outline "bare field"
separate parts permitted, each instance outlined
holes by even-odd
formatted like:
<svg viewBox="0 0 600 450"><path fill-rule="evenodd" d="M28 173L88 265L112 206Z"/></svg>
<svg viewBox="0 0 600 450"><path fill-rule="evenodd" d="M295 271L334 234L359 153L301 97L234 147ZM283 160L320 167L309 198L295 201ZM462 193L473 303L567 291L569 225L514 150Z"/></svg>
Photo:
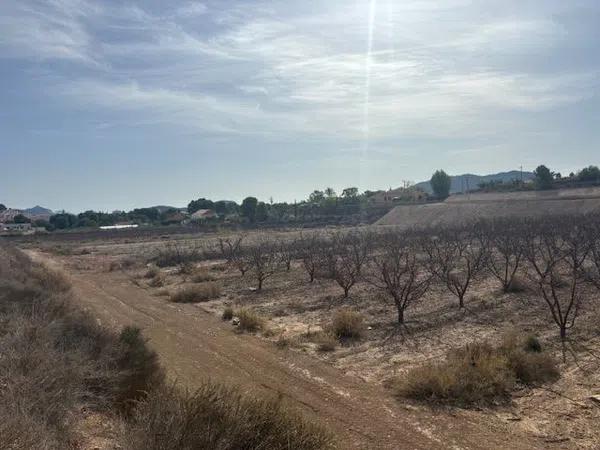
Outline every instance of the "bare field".
<svg viewBox="0 0 600 450"><path fill-rule="evenodd" d="M182 236L135 241L136 239L37 244L31 247L46 254L72 274L84 274L87 279L126 279L134 287L157 301L169 303L172 294L207 282L219 284L219 297L186 306L185 312L201 310L220 318L227 307L250 310L264 320L265 325L257 335L283 354L301 353L331 365L348 376L362 380L368 385L385 385L392 377L400 377L410 369L444 356L448 350L473 342L498 341L504 334L514 331L534 334L559 361L562 357L562 349L556 328L546 307L533 290L517 293L503 293L496 280L489 277L478 280L469 292L463 309L457 308L457 301L441 283L434 283L424 297L408 310L404 326L397 326L394 305L388 303L366 282L360 281L352 289L348 298L343 298L341 288L333 280L317 277L312 284L298 259L291 262L290 270L279 270L265 280L262 291L256 291L256 279L250 271L244 275L218 257L194 263L186 272L177 267L152 268L147 261L170 244L181 248L214 249L218 235ZM571 337L576 344L569 348L566 361L560 363L561 379L540 387L521 387L514 394L510 404L500 404L487 408L464 409L443 407L437 413L478 424L489 422L520 439L531 439L534 448L597 449L600 441L600 405L589 398L600 393L600 310L596 301L584 303ZM364 330L361 339L333 343L333 348L323 348L322 336L329 328L335 312L348 309L359 312L364 317ZM407 410L429 411L429 407L408 400L394 400ZM598 300L599 291L586 285L584 296ZM271 233L282 240L297 236L297 231ZM259 234L249 233L247 240L258 238ZM227 322L232 334L238 330Z"/></svg>

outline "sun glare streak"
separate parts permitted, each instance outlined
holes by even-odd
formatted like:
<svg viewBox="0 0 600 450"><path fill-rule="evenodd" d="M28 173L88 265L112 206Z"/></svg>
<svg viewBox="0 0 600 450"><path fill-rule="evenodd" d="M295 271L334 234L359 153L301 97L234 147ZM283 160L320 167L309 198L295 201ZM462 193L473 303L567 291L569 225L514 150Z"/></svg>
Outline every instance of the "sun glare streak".
<svg viewBox="0 0 600 450"><path fill-rule="evenodd" d="M359 183L362 189L364 188L363 175L367 155L369 151L370 141L370 130L369 115L371 72L371 59L373 47L373 42L375 15L377 3L377 0L370 0L368 23L367 50L365 60L365 80L364 95L363 118L363 142L359 178Z"/></svg>

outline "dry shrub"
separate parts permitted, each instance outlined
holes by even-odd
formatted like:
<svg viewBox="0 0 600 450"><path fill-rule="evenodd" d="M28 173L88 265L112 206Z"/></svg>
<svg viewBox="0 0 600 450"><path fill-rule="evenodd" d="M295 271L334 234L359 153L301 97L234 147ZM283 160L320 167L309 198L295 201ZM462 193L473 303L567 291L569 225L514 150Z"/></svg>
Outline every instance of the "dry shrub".
<svg viewBox="0 0 600 450"><path fill-rule="evenodd" d="M237 311L236 315L239 320L238 326L238 330L242 332L255 332L265 328L265 320L257 314L247 309L241 309Z"/></svg>
<svg viewBox="0 0 600 450"><path fill-rule="evenodd" d="M122 447L134 450L168 450L191 449L231 450L243 449L296 450L311 450L334 448L332 437L324 428L305 419L286 404L279 400L243 395L236 389L205 381L195 393L182 392L173 387L166 387L151 393L148 398L137 406L131 425L122 436Z"/></svg>
<svg viewBox="0 0 600 450"><path fill-rule="evenodd" d="M112 261L109 265L109 272L117 271L121 271L129 269L133 267L137 264L135 260L132 258L123 258L123 259Z"/></svg>
<svg viewBox="0 0 600 450"><path fill-rule="evenodd" d="M504 336L502 344L499 349L507 358L510 369L514 372L516 379L525 384L535 385L555 380L559 377L559 371L555 361L551 356L544 352L541 344L535 336L531 335L523 337L515 333L510 333Z"/></svg>
<svg viewBox="0 0 600 450"><path fill-rule="evenodd" d="M331 326L331 333L339 339L360 339L364 333L364 321L362 315L354 311L347 309L341 310L335 312Z"/></svg>
<svg viewBox="0 0 600 450"><path fill-rule="evenodd" d="M207 282L182 288L171 295L171 301L177 303L194 303L206 301L217 298L221 295L221 288L217 283L211 282Z"/></svg>
<svg viewBox="0 0 600 450"><path fill-rule="evenodd" d="M151 261L160 267L169 267L185 265L200 261L204 259L201 249L197 247L187 247L176 244L168 244L164 248L160 248L157 254Z"/></svg>
<svg viewBox="0 0 600 450"><path fill-rule="evenodd" d="M526 282L523 278L516 276L514 276L510 283L505 291L505 292L510 293L521 293L527 291L528 287L527 283Z"/></svg>
<svg viewBox="0 0 600 450"><path fill-rule="evenodd" d="M143 277L147 279L151 279L156 277L161 274L160 269L155 265L151 264L148 268Z"/></svg>
<svg viewBox="0 0 600 450"><path fill-rule="evenodd" d="M232 319L234 315L234 311L232 307L228 306L224 308L222 315L222 320L227 321L233 320Z"/></svg>
<svg viewBox="0 0 600 450"><path fill-rule="evenodd" d="M330 334L326 333L322 333L314 341L317 345L317 350L321 352L330 352L335 350L338 342L335 337Z"/></svg>
<svg viewBox="0 0 600 450"><path fill-rule="evenodd" d="M192 274L191 281L195 283L201 283L215 280L215 277L206 270L204 269L199 269L201 270L197 270Z"/></svg>
<svg viewBox="0 0 600 450"><path fill-rule="evenodd" d="M165 283L165 278L163 274L159 273L156 274L156 275L149 280L148 285L153 288L164 287Z"/></svg>
<svg viewBox="0 0 600 450"><path fill-rule="evenodd" d="M130 412L136 401L144 398L149 390L162 384L164 380L164 374L159 364L157 354L148 348L139 328L128 326L123 329L118 338L118 355L115 359L118 370L117 387L115 402L124 412Z"/></svg>
<svg viewBox="0 0 600 450"><path fill-rule="evenodd" d="M336 349L338 342L336 336L329 332L322 330L313 331L309 330L301 336L303 340L317 344L317 350L321 352L328 352L333 351Z"/></svg>
<svg viewBox="0 0 600 450"><path fill-rule="evenodd" d="M487 343L473 343L449 352L445 361L429 363L411 370L402 377L394 380L392 384L397 395L415 399L450 403L462 406L477 404L489 404L508 401L516 382L535 385L558 378L558 371L552 358L547 354L526 351L523 340L510 335L497 348Z"/></svg>
<svg viewBox="0 0 600 450"><path fill-rule="evenodd" d="M148 349L136 333L130 330L119 337L100 327L94 318L74 306L67 278L56 272L33 262L13 248L6 248L0 243L0 391L0 440L2 448L21 449L42 449L71 448L77 410L82 406L108 412L116 405L123 406L140 397L155 384L162 382L155 354Z"/></svg>
<svg viewBox="0 0 600 450"><path fill-rule="evenodd" d="M285 349L289 347L291 343L290 339L282 334L281 334L275 342L275 346L280 349Z"/></svg>
<svg viewBox="0 0 600 450"><path fill-rule="evenodd" d="M177 270L179 274L184 275L192 275L196 270L196 266L191 262L187 261L180 264L179 265Z"/></svg>
<svg viewBox="0 0 600 450"><path fill-rule="evenodd" d="M39 264L33 263L28 271L27 276L33 278L41 289L50 293L56 294L68 292L71 288L71 283L67 276L63 272L48 268L49 267Z"/></svg>

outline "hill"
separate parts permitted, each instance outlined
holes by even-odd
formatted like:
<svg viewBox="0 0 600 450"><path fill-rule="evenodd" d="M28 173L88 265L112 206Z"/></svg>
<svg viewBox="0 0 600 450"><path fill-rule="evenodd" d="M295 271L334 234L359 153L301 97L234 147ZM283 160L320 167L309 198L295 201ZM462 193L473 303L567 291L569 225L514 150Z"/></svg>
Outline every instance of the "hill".
<svg viewBox="0 0 600 450"><path fill-rule="evenodd" d="M522 172L514 170L512 171L486 175L464 174L463 175L451 176L451 186L450 193L466 192L469 189L476 189L479 183L485 182L496 181L509 182L516 179L520 180L522 175L524 182L534 178L534 174L531 172ZM432 189L429 181L424 181L416 184L416 186L428 193L432 193Z"/></svg>
<svg viewBox="0 0 600 450"><path fill-rule="evenodd" d="M33 207L26 209L23 210L23 214L27 215L36 216L50 216L54 214L55 213L51 210L37 205Z"/></svg>

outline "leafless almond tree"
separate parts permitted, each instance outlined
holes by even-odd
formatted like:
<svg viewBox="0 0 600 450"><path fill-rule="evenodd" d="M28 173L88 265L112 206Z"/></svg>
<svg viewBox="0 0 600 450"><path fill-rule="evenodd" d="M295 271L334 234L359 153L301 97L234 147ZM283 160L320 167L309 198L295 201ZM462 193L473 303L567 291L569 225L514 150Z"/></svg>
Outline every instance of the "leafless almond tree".
<svg viewBox="0 0 600 450"><path fill-rule="evenodd" d="M319 250L321 242L317 233L313 232L314 233L301 234L298 244L298 250L303 266L309 277L310 283L313 283L320 264L320 252Z"/></svg>
<svg viewBox="0 0 600 450"><path fill-rule="evenodd" d="M469 288L474 280L482 273L486 266L488 257L488 248L480 243L472 228L466 227L438 227L432 230L426 230L421 239L421 246L428 258L428 265L432 273L445 284L450 292L458 298L460 308L464 308L464 299Z"/></svg>
<svg viewBox="0 0 600 450"><path fill-rule="evenodd" d="M223 258L230 264L238 255L240 251L244 237L243 235L241 235L231 238L218 238L218 244L219 250Z"/></svg>
<svg viewBox="0 0 600 450"><path fill-rule="evenodd" d="M582 299L580 292L580 286L585 281L584 270L584 263L591 250L591 246L583 227L570 218L564 217L556 217L551 220L529 220L523 234L525 241L525 253L527 260L533 271L533 278L536 283L538 291L548 307L554 321L559 328L561 340L565 341L567 334L567 330L573 327L578 314Z"/></svg>
<svg viewBox="0 0 600 450"><path fill-rule="evenodd" d="M368 281L391 298L396 306L399 325L404 323L406 309L412 304L422 298L429 288L431 275L426 269L424 265L418 258L416 249L410 245L402 235L397 234L388 236L385 240L385 245L381 252L372 258L372 266L367 277Z"/></svg>
<svg viewBox="0 0 600 450"><path fill-rule="evenodd" d="M257 243L247 248L247 260L257 282L257 290L262 290L264 281L275 273L280 268L280 260L275 243L266 238L260 238Z"/></svg>
<svg viewBox="0 0 600 450"><path fill-rule="evenodd" d="M481 246L490 245L488 263L488 268L492 275L499 281L504 292L509 292L513 286L518 271L524 258L524 248L522 236L521 221L517 219L507 218L501 218L492 220L479 222L477 225L480 231L480 236Z"/></svg>

